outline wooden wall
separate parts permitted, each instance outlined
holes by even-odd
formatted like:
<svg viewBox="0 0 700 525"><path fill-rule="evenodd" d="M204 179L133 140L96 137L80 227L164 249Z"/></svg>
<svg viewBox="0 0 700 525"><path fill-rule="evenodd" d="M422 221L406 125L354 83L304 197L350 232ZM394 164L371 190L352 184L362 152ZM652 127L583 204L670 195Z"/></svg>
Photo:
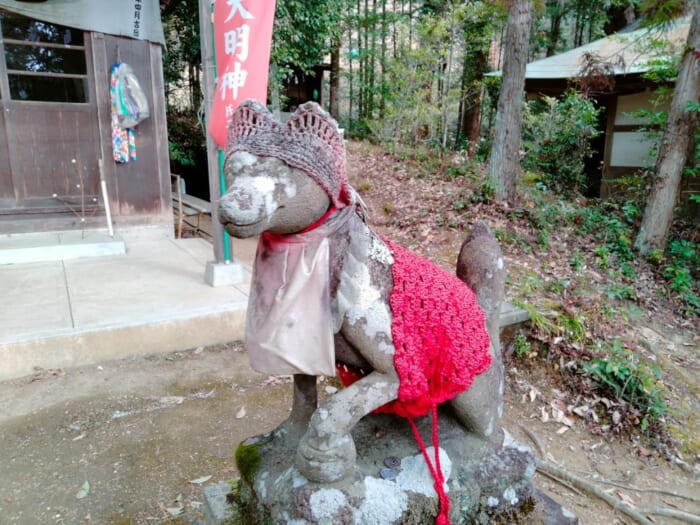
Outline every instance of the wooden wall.
<svg viewBox="0 0 700 525"><path fill-rule="evenodd" d="M18 103L11 101L14 125L6 127L0 111L0 134L7 132L6 142L0 136L0 204L14 200L21 204L17 196L34 184L33 195L49 202L52 193L64 193L66 184L73 185L72 175L54 175L60 173L77 172L71 162L77 155L83 174L86 195L99 197L85 221L81 222L74 213L49 206L42 208L38 199L32 199L31 206L17 205L14 210L5 207L0 212L0 233L107 227L99 184L99 159L103 158L103 173L106 181L114 228L148 225L172 226L168 145L162 70L162 51L159 45L146 41L86 32L90 94L96 104L73 105L48 103ZM137 160L124 164L113 162L112 155L110 117L110 69L118 56L132 67L148 99L150 116L136 127L136 146ZM19 125L22 121L42 124L32 126L32 137L22 135L30 127ZM12 152L12 166L6 166L8 157L2 149L9 147ZM34 142L34 147L21 147Z"/></svg>
<svg viewBox="0 0 700 525"><path fill-rule="evenodd" d="M95 69L96 78L107 78L104 82L97 83L97 98L106 102L98 104L98 118L105 137L102 154L105 159L105 175L108 181L109 193L113 200L113 211L116 221L142 216L156 222L165 214L171 221L170 179L165 114L161 48L149 42L97 34L93 41ZM112 161L111 146L109 92L109 73L112 65L118 58L132 67L136 76L147 95L151 116L136 126L136 148L137 160L123 164Z"/></svg>
<svg viewBox="0 0 700 525"><path fill-rule="evenodd" d="M8 147L7 146L7 137L5 129L5 109L2 101L0 98L0 208L7 206L13 205L15 200L14 188L12 180L12 176L10 168Z"/></svg>

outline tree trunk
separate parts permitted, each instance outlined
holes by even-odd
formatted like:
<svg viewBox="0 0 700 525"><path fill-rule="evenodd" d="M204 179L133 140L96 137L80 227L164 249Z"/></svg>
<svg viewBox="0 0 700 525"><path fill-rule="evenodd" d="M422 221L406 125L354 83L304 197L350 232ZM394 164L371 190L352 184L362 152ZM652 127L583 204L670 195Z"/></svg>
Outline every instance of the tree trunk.
<svg viewBox="0 0 700 525"><path fill-rule="evenodd" d="M364 38L366 35L364 31L364 22L362 14L362 0L357 0L357 38L358 60L357 105L357 113L358 121L362 121L364 117L364 100L366 85L365 72L366 74Z"/></svg>
<svg viewBox="0 0 700 525"><path fill-rule="evenodd" d="M487 57L483 49L478 49L473 51L473 58L471 61L471 68L467 71L467 61L470 57L465 54L465 71L462 86L462 97L460 105L460 121L458 141L466 137L468 144L468 155L471 159L474 157L480 136L480 118L482 87L483 76L487 65Z"/></svg>
<svg viewBox="0 0 700 525"><path fill-rule="evenodd" d="M495 196L497 201L511 203L516 202L516 181L520 174L520 159L522 108L526 65L528 54L530 27L532 19L532 5L530 0L512 0L509 8L505 41L504 58L495 125L495 133L490 160L490 176L495 186Z"/></svg>
<svg viewBox="0 0 700 525"><path fill-rule="evenodd" d="M379 105L379 116L380 120L383 120L385 115L385 101L387 88L385 79L386 79L387 44L387 21L386 6L387 2L382 2L381 23L381 37L380 60L380 77L379 86L380 90Z"/></svg>
<svg viewBox="0 0 700 525"><path fill-rule="evenodd" d="M653 250L665 248L673 217L673 210L678 198L681 179L687 159L687 154L696 115L686 109L689 102L697 102L700 97L700 8L697 0L693 0L694 11L687 40L669 111L668 118L656 161L654 182L647 202L640 230L635 242L636 247L644 255Z"/></svg>
<svg viewBox="0 0 700 525"><path fill-rule="evenodd" d="M348 111L348 128L352 130L353 114L353 102L355 94L354 89L354 83L353 60L352 54L353 46L353 41L352 37L353 33L353 24L351 23L348 28L348 48L349 52L348 69L348 85L349 90L348 103L349 108Z"/></svg>
<svg viewBox="0 0 700 525"><path fill-rule="evenodd" d="M329 98L329 112L333 118L339 121L339 101L340 79L340 40L334 42L331 50L330 61L330 75Z"/></svg>
<svg viewBox="0 0 700 525"><path fill-rule="evenodd" d="M546 57L553 56L556 52L557 47L561 34L561 24L564 12L564 0L554 0L547 3L548 10L551 10L551 17L549 39L546 50Z"/></svg>
<svg viewBox="0 0 700 525"><path fill-rule="evenodd" d="M481 99L483 88L483 77L487 67L487 53L492 40L490 31L487 37L485 33L489 24L485 17L480 17L474 21L466 20L462 28L465 44L463 49L462 72L460 87L460 100L458 116L459 125L457 130L456 139L457 144L462 144L466 138L469 158L474 156L480 135L480 123Z"/></svg>
<svg viewBox="0 0 700 525"><path fill-rule="evenodd" d="M377 17L377 11L376 0L372 0L371 11L371 15L367 11L366 15L368 19L367 27L369 42L368 49L369 57L368 66L369 70L368 83L368 97L367 118L371 120L375 117L376 93L376 62L377 54L376 49L377 29L376 25Z"/></svg>
<svg viewBox="0 0 700 525"><path fill-rule="evenodd" d="M449 90L450 92L452 64L454 53L454 46L456 39L455 9L451 8L451 16L450 39L448 57L443 69L443 74L445 78L443 82L443 89L441 93L442 117L441 121L442 145L443 150L447 148L448 124Z"/></svg>
<svg viewBox="0 0 700 525"><path fill-rule="evenodd" d="M360 25L363 31L361 56L362 58L362 88L360 102L361 100L361 118L364 122L369 119L369 109L371 102L370 71L370 63L369 26L369 5L368 0L364 0L364 7L363 11L364 17Z"/></svg>

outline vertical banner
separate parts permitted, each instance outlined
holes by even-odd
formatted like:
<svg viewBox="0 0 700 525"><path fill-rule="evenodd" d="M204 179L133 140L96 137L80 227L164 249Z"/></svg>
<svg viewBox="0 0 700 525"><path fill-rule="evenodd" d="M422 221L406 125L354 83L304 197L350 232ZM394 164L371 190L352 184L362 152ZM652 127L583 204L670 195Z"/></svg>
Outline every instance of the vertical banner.
<svg viewBox="0 0 700 525"><path fill-rule="evenodd" d="M217 83L210 119L209 132L220 149L225 149L228 124L235 108L244 100L251 98L265 104L267 96L267 86L273 22L275 10L275 0L216 0L214 8L214 36L216 59Z"/></svg>

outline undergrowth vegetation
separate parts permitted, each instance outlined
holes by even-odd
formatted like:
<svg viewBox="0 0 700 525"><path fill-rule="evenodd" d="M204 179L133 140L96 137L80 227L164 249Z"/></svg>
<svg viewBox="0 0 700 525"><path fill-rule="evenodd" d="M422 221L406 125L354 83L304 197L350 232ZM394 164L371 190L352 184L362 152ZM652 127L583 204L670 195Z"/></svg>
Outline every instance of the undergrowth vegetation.
<svg viewBox="0 0 700 525"><path fill-rule="evenodd" d="M561 99L546 96L530 102L524 105L522 136L525 153L522 163L524 169L541 174L542 180L548 187L564 194L585 193L588 185L584 171L584 161L592 156L591 140L601 133L598 129L598 116L600 111L591 100L572 90Z"/></svg>
<svg viewBox="0 0 700 525"><path fill-rule="evenodd" d="M387 201L386 187L381 195L384 219L397 226L409 241L429 220L440 229L465 230L478 219L487 219L509 260L526 261L526 266L509 267L508 300L528 311L531 321L528 328L515 336L505 354L511 366L544 370L558 389L567 391L569 409L599 432L645 437L661 450L669 451L669 431L675 416L668 401L670 394L664 373L655 354L627 330L635 318L642 326L662 302L691 325L700 313L697 293L700 276L697 238L693 238L693 226L678 220L667 250L644 259L634 250L633 239L639 227L643 208L639 187L642 176L625 181L630 187L624 198L603 200L582 197L578 169L568 172L577 191L567 191L551 181L553 176L534 171L545 164L533 161L519 186L520 204L510 208L493 203L494 192L483 165L459 154L453 156L415 149L384 153L395 161L394 169L404 171L409 180L400 184L430 188L424 211L414 202ZM454 189L448 198L440 196L448 191L438 189L442 183ZM440 207L440 198L450 199L449 210ZM580 152L571 152L572 157L581 161ZM562 125L571 125L572 119L562 119ZM567 147L580 148L575 139ZM369 184L359 187L371 192ZM427 234L427 243L436 234Z"/></svg>
<svg viewBox="0 0 700 525"><path fill-rule="evenodd" d="M645 436L662 449L667 449L668 425L673 416L666 400L669 394L662 371L653 353L642 347L639 341L625 335L621 327L632 317L642 318L659 301L669 301L690 322L700 314L697 292L699 276L698 243L685 238L689 231L676 230L667 250L650 260L643 259L634 250L633 241L640 216L639 207L632 201L608 201L585 199L579 196L564 198L539 182L522 188L523 201L520 207L505 211L507 227L495 231L505 250L537 255L542 261L539 267L511 276L507 289L514 303L530 312L530 328L518 336L513 344L512 360L522 366L545 366L571 392L572 408L587 407L582 416L602 431ZM556 271L547 264L561 258Z"/></svg>
<svg viewBox="0 0 700 525"><path fill-rule="evenodd" d="M573 197L565 200L538 183L521 189L525 198L521 207L508 211L510 233L499 232L499 240L517 251L530 252L537 250L546 262L561 256L567 258L569 271L552 277L545 266L510 279L509 291L515 303L528 311L532 321L529 330L516 338L513 357L522 364L538 359L541 363L553 365L571 391L583 395L587 401L604 399L605 403L597 403L595 423L619 432L639 432L658 440L670 415L666 397L668 393L662 372L653 355L633 339L619 337L620 326L631 317L643 315L647 307L657 300L670 301L689 321L698 316L698 243L681 237L689 233L678 229L666 252L649 260L641 259L632 247L640 213L633 201L603 201ZM562 244L577 247L571 253L559 254L555 252Z"/></svg>

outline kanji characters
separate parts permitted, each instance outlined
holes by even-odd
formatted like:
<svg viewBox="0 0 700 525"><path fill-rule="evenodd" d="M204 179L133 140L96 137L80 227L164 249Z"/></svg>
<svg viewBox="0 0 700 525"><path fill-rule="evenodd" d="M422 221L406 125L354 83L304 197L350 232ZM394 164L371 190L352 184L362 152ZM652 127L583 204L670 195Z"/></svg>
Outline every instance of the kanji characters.
<svg viewBox="0 0 700 525"><path fill-rule="evenodd" d="M254 19L254 16L245 9L242 4L242 0L226 0L226 4L230 6L231 10L228 16L224 21L227 22L237 13L235 12L240 12L240 16L244 19Z"/></svg>
<svg viewBox="0 0 700 525"><path fill-rule="evenodd" d="M227 90L232 90L234 100L238 99L238 89L244 86L247 78L247 71L242 69L241 69L241 62L235 62L233 72L227 71L221 76L221 99L225 101Z"/></svg>
<svg viewBox="0 0 700 525"><path fill-rule="evenodd" d="M225 53L228 55L236 53L235 57L242 62L245 62L248 57L249 42L250 34L250 27L248 24L244 24L233 30L227 31L224 35L224 43Z"/></svg>

